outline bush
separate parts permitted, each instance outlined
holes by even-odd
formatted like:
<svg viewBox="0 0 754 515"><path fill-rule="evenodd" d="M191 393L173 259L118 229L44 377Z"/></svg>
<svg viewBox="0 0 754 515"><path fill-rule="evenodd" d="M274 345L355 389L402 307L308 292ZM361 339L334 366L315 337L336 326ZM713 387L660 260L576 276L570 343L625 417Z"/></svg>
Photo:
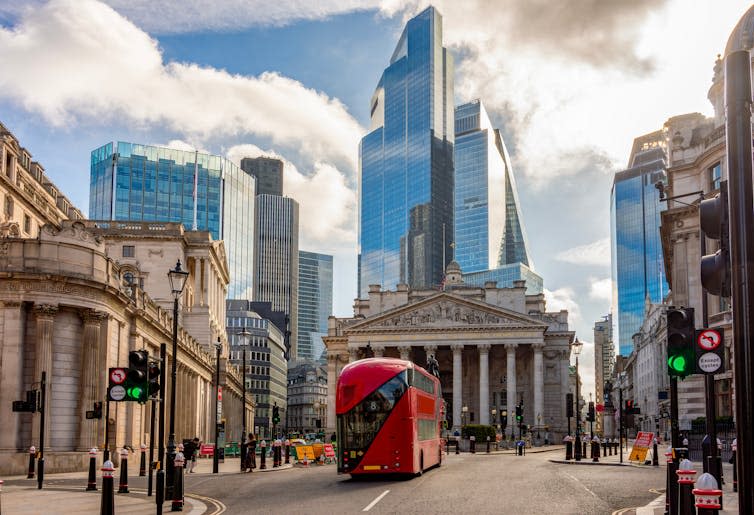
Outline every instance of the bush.
<svg viewBox="0 0 754 515"><path fill-rule="evenodd" d="M496 431L494 426L486 425L470 424L472 425L467 425L462 428L462 437L467 439L474 435L477 442L486 442L486 437L489 436L491 441L495 442Z"/></svg>

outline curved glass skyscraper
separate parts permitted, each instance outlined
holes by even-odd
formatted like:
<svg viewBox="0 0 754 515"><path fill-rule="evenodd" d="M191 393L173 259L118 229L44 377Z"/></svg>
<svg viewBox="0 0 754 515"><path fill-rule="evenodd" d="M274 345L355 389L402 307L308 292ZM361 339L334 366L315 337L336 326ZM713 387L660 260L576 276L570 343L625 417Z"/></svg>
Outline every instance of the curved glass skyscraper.
<svg viewBox="0 0 754 515"><path fill-rule="evenodd" d="M666 180L665 141L661 130L635 139L629 163L630 168L615 174L611 195L611 225L613 304L613 314L617 316L617 331L620 355L629 356L633 347L632 335L639 331L644 318L645 302L660 303L669 290L665 275L660 230L660 213L664 207L659 200L659 193L655 186L656 182Z"/></svg>
<svg viewBox="0 0 754 515"><path fill-rule="evenodd" d="M378 84L371 101L371 132L362 139L360 145L359 290L359 297L365 297L370 284L378 284L389 289L399 283L406 283L413 287L432 287L442 282L445 264L452 259L453 221L453 58L442 45L442 17L433 7L429 7L407 23L394 52Z"/></svg>

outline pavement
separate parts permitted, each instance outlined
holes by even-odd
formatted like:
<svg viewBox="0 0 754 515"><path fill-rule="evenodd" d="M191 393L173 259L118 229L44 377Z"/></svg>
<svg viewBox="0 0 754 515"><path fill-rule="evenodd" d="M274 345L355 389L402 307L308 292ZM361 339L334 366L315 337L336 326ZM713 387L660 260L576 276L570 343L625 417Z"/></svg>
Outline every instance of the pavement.
<svg viewBox="0 0 754 515"><path fill-rule="evenodd" d="M26 479L26 475L3 478L4 484L0 485L0 512L9 515L46 515L52 513L75 513L79 515L100 515L102 492L100 474L98 470L98 489L94 491L85 491L89 472L75 472L54 474L46 473L42 490L38 489L36 479ZM115 513L132 515L153 514L156 509L154 496L150 497L146 495L146 478L129 475L129 494L114 494ZM218 515L226 509L223 503L216 499L189 493L185 497L183 512L192 515ZM241 475L239 458L229 458L218 464L219 475ZM212 459L199 459L192 474L186 471L185 475L194 478L205 476L212 476ZM272 460L268 460L266 470L259 469L259 461L252 474L270 473L293 469L293 464L284 464L276 468L272 468ZM116 468L114 479L114 487L117 493L119 479L119 474ZM162 512L171 512L171 502L166 500Z"/></svg>

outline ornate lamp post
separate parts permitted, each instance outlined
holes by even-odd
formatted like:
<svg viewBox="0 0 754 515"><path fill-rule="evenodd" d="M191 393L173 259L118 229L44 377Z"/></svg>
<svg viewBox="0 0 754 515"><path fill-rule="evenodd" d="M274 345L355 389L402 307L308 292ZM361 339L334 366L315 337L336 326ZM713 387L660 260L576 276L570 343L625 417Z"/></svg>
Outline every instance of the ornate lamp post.
<svg viewBox="0 0 754 515"><path fill-rule="evenodd" d="M503 409L501 412L501 416L500 420L501 424L501 430L503 437L504 440L505 438L505 432L507 424L507 418L508 414L507 409Z"/></svg>
<svg viewBox="0 0 754 515"><path fill-rule="evenodd" d="M176 453L175 432L175 414L177 385L176 384L178 344L177 346L178 323L178 314L179 300L185 287L189 274L188 272L181 269L181 263L178 259L175 269L168 272L172 295L174 296L172 342L171 380L170 417L167 451L167 457L165 465L167 476L166 499L173 499L174 475L174 462Z"/></svg>
<svg viewBox="0 0 754 515"><path fill-rule="evenodd" d="M242 429L241 436L241 462L240 466L242 471L245 471L246 439L247 428L246 423L246 348L248 344L251 333L247 331L245 327L237 334L239 339L238 343L242 348L242 393L241 416L241 425Z"/></svg>
<svg viewBox="0 0 754 515"><path fill-rule="evenodd" d="M580 399L579 365L579 355L583 346L577 337L571 347L572 351L576 358L576 417L575 440L574 456L576 461L580 461L582 456L581 440L580 435L580 407L579 403Z"/></svg>
<svg viewBox="0 0 754 515"><path fill-rule="evenodd" d="M220 356L222 344L219 336L215 344L216 354L216 370L215 393L215 411L216 415L215 419L215 445L213 455L213 473L218 473L219 461L218 449L220 416L219 393L220 371Z"/></svg>

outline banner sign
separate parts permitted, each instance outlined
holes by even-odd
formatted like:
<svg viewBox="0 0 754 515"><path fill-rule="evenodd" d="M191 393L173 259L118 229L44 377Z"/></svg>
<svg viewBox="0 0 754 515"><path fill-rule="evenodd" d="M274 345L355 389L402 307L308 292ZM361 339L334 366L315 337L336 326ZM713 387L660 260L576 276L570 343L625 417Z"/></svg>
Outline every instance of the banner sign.
<svg viewBox="0 0 754 515"><path fill-rule="evenodd" d="M643 463L646 459L647 453L653 442L654 436L654 432L639 432L637 436L628 459L630 461L636 461Z"/></svg>

